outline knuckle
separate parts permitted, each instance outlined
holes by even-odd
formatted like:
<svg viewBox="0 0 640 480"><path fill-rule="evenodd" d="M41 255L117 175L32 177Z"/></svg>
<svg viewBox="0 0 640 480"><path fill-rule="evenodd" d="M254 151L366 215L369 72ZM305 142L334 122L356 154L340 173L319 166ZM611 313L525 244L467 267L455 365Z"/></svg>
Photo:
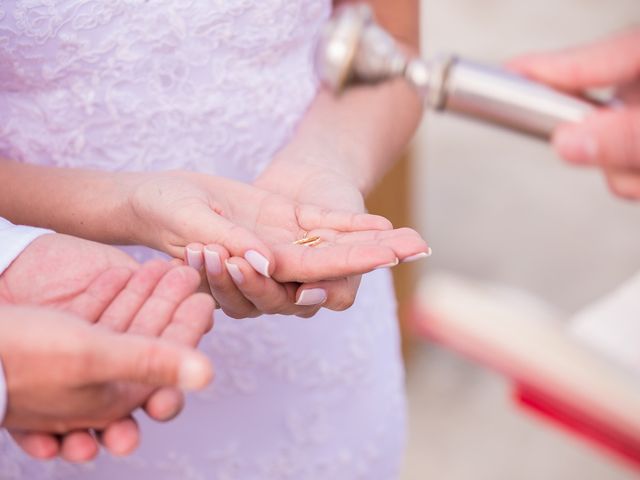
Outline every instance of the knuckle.
<svg viewBox="0 0 640 480"><path fill-rule="evenodd" d="M268 315L274 315L278 314L283 313L283 310L279 308L271 306L266 307L262 308L262 313Z"/></svg>
<svg viewBox="0 0 640 480"><path fill-rule="evenodd" d="M244 309L242 310L222 307L223 311L228 317L239 320L249 318L256 318L261 314L255 309L252 310L248 309Z"/></svg>
<svg viewBox="0 0 640 480"><path fill-rule="evenodd" d="M321 308L312 308L314 309L304 311L300 311L295 314L296 317L300 318L307 319L311 318L317 314L320 309Z"/></svg>
<svg viewBox="0 0 640 480"><path fill-rule="evenodd" d="M274 302L266 303L261 306L263 313L272 315L277 314L285 313L290 310L291 306L289 303L280 301L281 302Z"/></svg>
<svg viewBox="0 0 640 480"><path fill-rule="evenodd" d="M149 343L140 349L138 356L137 364L139 365L140 374L151 383L155 383L161 381L164 374L171 373L165 369L165 358L163 354L165 353L160 344L156 341Z"/></svg>
<svg viewBox="0 0 640 480"><path fill-rule="evenodd" d="M355 301L355 295L344 295L332 303L332 310L339 311L344 311L352 307Z"/></svg>

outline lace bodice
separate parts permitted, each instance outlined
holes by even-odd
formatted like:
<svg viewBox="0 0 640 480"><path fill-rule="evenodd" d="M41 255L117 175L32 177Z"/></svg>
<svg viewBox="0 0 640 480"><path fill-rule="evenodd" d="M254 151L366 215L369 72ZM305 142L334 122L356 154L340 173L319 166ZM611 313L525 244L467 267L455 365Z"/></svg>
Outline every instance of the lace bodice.
<svg viewBox="0 0 640 480"><path fill-rule="evenodd" d="M327 0L0 0L0 155L31 163L110 170L191 169L247 181L255 176L291 136L317 90L310 58L313 42L331 7ZM141 452L128 459L112 459L105 456L87 466L74 467L57 462L39 463L28 460L0 435L0 480L90 479L221 480L331 479L336 480L389 480L395 477L403 441L402 375L391 287L387 272L380 271L365 277L355 307L344 313L324 312L311 320L270 316L238 322L217 314L215 330L203 340L201 348L212 357L217 374L213 387L191 398L181 418L165 426L144 421Z"/></svg>
<svg viewBox="0 0 640 480"><path fill-rule="evenodd" d="M191 168L241 179L256 173L281 145L316 92L310 62L311 41L330 8L325 0L264 0L259 2L246 0L112 0L7 0L0 2L0 108L0 153L11 158L37 163L112 169Z"/></svg>

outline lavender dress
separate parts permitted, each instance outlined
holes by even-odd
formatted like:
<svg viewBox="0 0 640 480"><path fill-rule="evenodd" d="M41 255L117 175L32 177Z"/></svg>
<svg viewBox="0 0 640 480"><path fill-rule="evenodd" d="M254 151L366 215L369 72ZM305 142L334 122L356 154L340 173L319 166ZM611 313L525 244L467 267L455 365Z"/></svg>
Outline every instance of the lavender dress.
<svg viewBox="0 0 640 480"><path fill-rule="evenodd" d="M314 39L331 9L329 0L0 0L0 156L38 164L118 170L190 169L247 181L253 179L290 137L317 90L309 57ZM387 272L379 271L365 277L355 307L344 313L323 312L310 321L273 315L239 322L217 314L216 328L200 344L216 365L217 380L207 391L191 396L182 417L164 426L141 419L144 440L138 454L122 460L104 455L86 467L29 460L0 433L0 479L39 480L53 479L254 480L290 479L389 480L397 477L404 437L403 379L392 289ZM139 247L135 252L140 260L152 253Z"/></svg>

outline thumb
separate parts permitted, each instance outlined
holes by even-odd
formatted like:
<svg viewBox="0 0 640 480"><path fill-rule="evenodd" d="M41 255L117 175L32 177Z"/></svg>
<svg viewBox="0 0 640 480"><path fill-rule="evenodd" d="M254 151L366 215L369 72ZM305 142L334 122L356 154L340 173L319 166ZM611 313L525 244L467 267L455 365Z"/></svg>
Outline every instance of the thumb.
<svg viewBox="0 0 640 480"><path fill-rule="evenodd" d="M532 54L523 56L512 60L507 63L507 67L524 75L564 90L577 91L594 88L622 85L630 82L640 77L640 29L634 29L586 46L578 47L556 52Z"/></svg>
<svg viewBox="0 0 640 480"><path fill-rule="evenodd" d="M596 113L580 124L569 124L559 127L553 137L553 144L558 153L572 164L595 165L628 169L640 169L640 108L629 108L616 111L609 110Z"/></svg>
<svg viewBox="0 0 640 480"><path fill-rule="evenodd" d="M129 381L157 387L164 386L178 387L187 390L199 390L208 385L213 379L213 368L207 357L196 351L161 339L144 337L130 334L114 334L102 331L92 347L92 358L89 369L90 380L96 382Z"/></svg>

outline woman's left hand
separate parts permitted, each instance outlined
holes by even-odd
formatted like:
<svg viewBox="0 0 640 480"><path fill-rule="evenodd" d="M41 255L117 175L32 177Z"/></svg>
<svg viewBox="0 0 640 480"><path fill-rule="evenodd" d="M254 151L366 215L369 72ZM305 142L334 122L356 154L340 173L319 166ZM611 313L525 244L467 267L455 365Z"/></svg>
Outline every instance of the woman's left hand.
<svg viewBox="0 0 640 480"><path fill-rule="evenodd" d="M246 260L240 257L231 257L224 247L213 245L191 244L188 249L194 255L201 255L210 289L217 302L226 313L235 318L253 317L263 314L284 314L305 317L313 316L321 308L339 311L349 308L355 300L362 275L347 276L309 283L279 283L256 274ZM354 182L341 174L302 162L290 162L278 157L255 182L259 188L281 194L296 202L315 205L332 210L336 209L356 213L366 212L363 196ZM398 258L398 262L407 262L427 257L430 251ZM410 239L415 239L417 233L411 229L400 229ZM391 230L380 230L379 236L389 235ZM392 267L398 264L394 262L382 267Z"/></svg>

